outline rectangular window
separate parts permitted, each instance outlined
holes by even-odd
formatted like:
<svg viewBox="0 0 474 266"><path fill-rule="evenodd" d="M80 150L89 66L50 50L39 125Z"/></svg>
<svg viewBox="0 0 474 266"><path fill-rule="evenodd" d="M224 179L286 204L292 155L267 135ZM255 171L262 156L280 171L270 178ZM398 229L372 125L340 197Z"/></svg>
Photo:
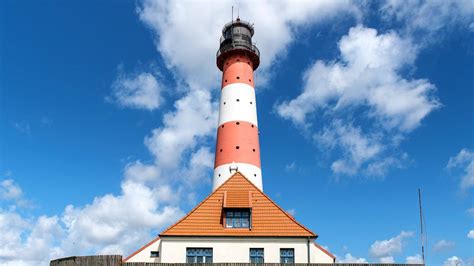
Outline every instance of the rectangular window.
<svg viewBox="0 0 474 266"><path fill-rule="evenodd" d="M249 228L250 226L250 210L248 209L242 209L238 210L225 210L226 226L228 228Z"/></svg>
<svg viewBox="0 0 474 266"><path fill-rule="evenodd" d="M294 263L294 249L280 249L280 263Z"/></svg>
<svg viewBox="0 0 474 266"><path fill-rule="evenodd" d="M159 257L159 251L151 251L150 253L150 257Z"/></svg>
<svg viewBox="0 0 474 266"><path fill-rule="evenodd" d="M264 263L264 249L262 248L250 248L250 263Z"/></svg>
<svg viewBox="0 0 474 266"><path fill-rule="evenodd" d="M212 263L213 252L213 248L187 248L186 251L186 262L189 263Z"/></svg>

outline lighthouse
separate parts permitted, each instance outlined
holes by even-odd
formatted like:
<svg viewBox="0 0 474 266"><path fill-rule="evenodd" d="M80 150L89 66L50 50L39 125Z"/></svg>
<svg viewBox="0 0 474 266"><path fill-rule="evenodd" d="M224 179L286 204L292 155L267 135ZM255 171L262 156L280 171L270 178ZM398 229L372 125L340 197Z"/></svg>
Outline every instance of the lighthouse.
<svg viewBox="0 0 474 266"><path fill-rule="evenodd" d="M216 57L217 66L222 72L220 101L216 143L212 192L181 219L163 231L155 238L124 259L123 262L156 263L284 263L288 264L301 263L334 263L336 257L315 242L318 235L297 221L294 217L279 206L263 192L255 88L254 71L258 68L260 61L260 52L252 42L254 31L253 25L238 18L224 26Z"/></svg>
<svg viewBox="0 0 474 266"><path fill-rule="evenodd" d="M213 184L213 191L230 178L237 171L247 177L254 185L263 190L257 115L254 72L258 68L260 61L260 52L252 42L252 38L254 34L254 27L249 23L238 19L223 26L219 47L216 57L217 67L222 71L221 94L219 108L219 116L217 132Z"/></svg>

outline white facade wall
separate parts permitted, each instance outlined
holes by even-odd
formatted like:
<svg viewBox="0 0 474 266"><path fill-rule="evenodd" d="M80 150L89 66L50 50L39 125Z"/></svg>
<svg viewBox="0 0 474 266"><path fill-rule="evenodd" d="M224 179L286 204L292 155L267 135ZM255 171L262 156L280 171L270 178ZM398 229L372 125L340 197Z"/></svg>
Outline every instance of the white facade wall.
<svg viewBox="0 0 474 266"><path fill-rule="evenodd" d="M213 262L217 263L222 262L249 263L249 248L264 248L264 259L265 263L280 263L280 248L293 248L295 251L295 263L307 263L307 239L303 238L205 238L166 237L165 240L159 239L145 247L141 251L129 258L126 262L186 263L186 248L213 248ZM324 252L311 242L310 245L310 263L333 263L333 258ZM160 255L158 258L150 257L151 251L159 251Z"/></svg>
<svg viewBox="0 0 474 266"><path fill-rule="evenodd" d="M249 248L264 248L264 263L280 263L280 248L293 248L295 252L295 263L307 263L308 253L308 243L306 238L220 238L201 238L171 237L162 238L160 255L162 263L186 263L186 248L213 248L213 263L250 263ZM310 242L310 262L315 263L332 263L333 259Z"/></svg>
<svg viewBox="0 0 474 266"><path fill-rule="evenodd" d="M157 263L161 262L161 255L158 257L151 257L151 251L160 251L160 254L161 252L161 239L157 239L157 240L153 242L144 248L139 252L128 259L124 262L148 262L153 263L153 262Z"/></svg>

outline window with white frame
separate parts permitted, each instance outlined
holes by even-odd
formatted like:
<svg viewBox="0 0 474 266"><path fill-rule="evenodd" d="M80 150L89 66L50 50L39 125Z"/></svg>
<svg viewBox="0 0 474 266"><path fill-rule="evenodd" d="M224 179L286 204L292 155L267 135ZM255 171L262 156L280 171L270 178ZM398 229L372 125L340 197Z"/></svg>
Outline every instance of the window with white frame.
<svg viewBox="0 0 474 266"><path fill-rule="evenodd" d="M159 257L159 251L150 251L150 257Z"/></svg>
<svg viewBox="0 0 474 266"><path fill-rule="evenodd" d="M225 211L226 224L225 222L227 228L249 228L250 226L250 209L229 209Z"/></svg>
<svg viewBox="0 0 474 266"><path fill-rule="evenodd" d="M280 249L280 263L293 263L295 262L294 257L294 249L292 248L284 248Z"/></svg>
<svg viewBox="0 0 474 266"><path fill-rule="evenodd" d="M262 248L250 248L250 263L264 263L264 249Z"/></svg>
<svg viewBox="0 0 474 266"><path fill-rule="evenodd" d="M186 251L186 262L189 263L212 263L213 261L213 249L211 248L187 248Z"/></svg>

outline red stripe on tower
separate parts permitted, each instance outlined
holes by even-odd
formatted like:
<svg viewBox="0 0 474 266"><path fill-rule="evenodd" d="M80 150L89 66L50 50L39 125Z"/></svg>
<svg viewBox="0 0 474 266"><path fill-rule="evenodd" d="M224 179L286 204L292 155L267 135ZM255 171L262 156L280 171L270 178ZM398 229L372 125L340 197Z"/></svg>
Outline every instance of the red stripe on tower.
<svg viewBox="0 0 474 266"><path fill-rule="evenodd" d="M263 191L260 157L259 136L254 85L254 72L260 64L258 48L251 42L254 31L252 24L238 19L227 24L223 27L220 47L217 53L217 65L223 73L219 113L219 121L217 133L213 186L214 191L237 171L241 173Z"/></svg>

